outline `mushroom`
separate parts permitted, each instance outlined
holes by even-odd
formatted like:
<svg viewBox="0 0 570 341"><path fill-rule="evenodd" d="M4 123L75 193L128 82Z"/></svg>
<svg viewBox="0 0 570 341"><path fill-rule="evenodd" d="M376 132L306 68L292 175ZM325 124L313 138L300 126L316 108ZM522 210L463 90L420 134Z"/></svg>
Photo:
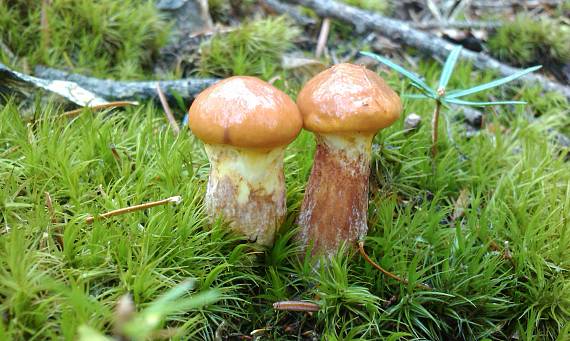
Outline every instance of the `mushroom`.
<svg viewBox="0 0 570 341"><path fill-rule="evenodd" d="M273 244L275 232L283 221L286 211L286 193L283 168L284 149L299 133L302 127L302 119L296 105L286 94L269 84L257 78L244 76L238 76L223 80L208 88L198 95L189 111L189 125L193 133L205 143L205 149L211 165L205 200L206 211L212 220L221 217L227 221L232 229L246 236L252 241L268 246Z"/></svg>
<svg viewBox="0 0 570 341"><path fill-rule="evenodd" d="M352 244L366 235L368 229L367 224L368 195L371 149L373 137L380 129L388 127L399 118L402 107L398 95L375 73L362 66L344 63L323 71L307 82L298 95L297 103L304 122L304 128L315 133L317 146L314 158L314 163L306 189L298 221L301 227L300 236L301 242L307 246L312 243L314 253L333 255L342 243Z"/></svg>

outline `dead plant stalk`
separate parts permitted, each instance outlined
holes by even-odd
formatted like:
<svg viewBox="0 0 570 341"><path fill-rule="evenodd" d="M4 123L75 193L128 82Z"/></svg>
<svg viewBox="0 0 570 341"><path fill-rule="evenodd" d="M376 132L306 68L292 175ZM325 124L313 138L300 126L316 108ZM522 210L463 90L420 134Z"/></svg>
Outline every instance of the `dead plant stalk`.
<svg viewBox="0 0 570 341"><path fill-rule="evenodd" d="M180 128L177 123L172 113L171 109L165 96L161 89L160 85L161 84L157 82L156 86L156 90L163 108L168 121L171 127L174 134L177 135L180 133Z"/></svg>
<svg viewBox="0 0 570 341"><path fill-rule="evenodd" d="M146 209L153 207L170 203L178 203L182 200L181 196L174 196L172 197L157 201L141 204L111 211L105 213L97 216L90 216L86 218L86 223L89 224L93 223L94 220L104 219L115 216L133 212Z"/></svg>
<svg viewBox="0 0 570 341"><path fill-rule="evenodd" d="M363 240L358 242L358 247L360 255L371 265L375 268L380 271L387 276L406 285L410 284L409 283L408 280L402 278L386 270L372 260L367 254L364 249L364 244ZM426 285L421 283L416 283L416 287L426 290L432 290L432 288Z"/></svg>
<svg viewBox="0 0 570 341"><path fill-rule="evenodd" d="M137 102L127 101L114 101L116 102L111 102L103 104L92 106L86 107L91 110L96 111L105 110L103 109L111 108L124 107L130 105L138 105L138 103ZM81 108L65 112L60 116L72 117L76 116L82 112L87 108L83 107L85 108Z"/></svg>

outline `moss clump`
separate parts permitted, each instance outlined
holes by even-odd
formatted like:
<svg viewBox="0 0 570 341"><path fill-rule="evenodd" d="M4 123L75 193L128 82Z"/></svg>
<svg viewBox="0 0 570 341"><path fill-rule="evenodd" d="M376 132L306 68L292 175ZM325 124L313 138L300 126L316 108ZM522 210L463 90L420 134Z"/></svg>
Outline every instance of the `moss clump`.
<svg viewBox="0 0 570 341"><path fill-rule="evenodd" d="M122 294L130 293L138 311L146 309L177 284L194 277L196 285L190 296L212 289L222 292L223 299L207 306L166 316L159 326L177 333L168 338L190 340L234 339L270 325L259 338L266 340L298 340L298 335L325 340L397 340L402 339L453 340L504 340L523 335L525 340L566 340L570 315L570 240L568 230L570 173L558 147L552 145L544 133L561 125L553 119L538 119L531 123L519 112L504 108L486 117L487 129L472 137L463 136L460 124L451 124L454 142L442 127L436 171L429 153L430 125L425 124L412 134L403 134L403 119L378 134L372 156L371 181L366 252L389 271L410 281L408 286L385 276L359 257L341 253L316 268L309 257L299 262L299 246L294 242L295 222L313 162L315 143L313 135L305 131L287 148L284 176L287 184L288 216L272 249L264 250L239 242L222 222L210 224L204 214L203 200L209 166L202 145L190 134L172 135L161 111L149 103L101 114L83 113L73 120L61 120L63 109L44 104L34 107L34 123L24 119L13 101L0 110L0 317L0 339L76 339L85 326L110 335L118 322L113 310ZM178 194L184 196L180 205L159 207L85 225L85 216ZM489 72L473 73L470 64L459 63L449 88L467 88L494 78ZM272 304L286 299L315 300L322 309L311 316L289 312L274 312ZM403 96L405 115L415 111L428 123L434 104L429 101L410 101ZM437 61L423 61L417 67L428 84L437 84L442 69ZM543 97L555 103L530 102L529 110L565 114L564 104L551 95ZM383 72L390 86L408 92L396 74ZM539 97L533 89L520 92L517 98ZM50 193L54 215L46 208L44 191ZM140 323L141 331L157 326L146 320ZM420 282L432 286L432 291L415 287ZM474 95L473 100L489 100Z"/></svg>
<svg viewBox="0 0 570 341"><path fill-rule="evenodd" d="M245 12L250 12L252 8L256 1L254 0L208 0L208 5L210 14L212 18L215 22L221 22L225 24L229 24L231 20L232 14L242 14Z"/></svg>
<svg viewBox="0 0 570 341"><path fill-rule="evenodd" d="M41 22L42 2L26 0L0 0L0 35L4 43L19 57L15 64L20 67L40 63L55 67L67 67L79 72L88 73L97 76L112 76L120 78L140 78L145 68L151 65L152 57L166 40L168 31L167 26L160 16L152 1L130 0L121 1L105 0L98 1L84 0L54 0L46 8L48 27L42 31ZM0 61L10 64L8 57L1 54Z"/></svg>
<svg viewBox="0 0 570 341"><path fill-rule="evenodd" d="M293 41L299 34L299 30L284 17L279 17L252 21L243 25L228 33L223 33L215 36L210 40L201 45L201 54L199 66L199 74L206 76L228 77L234 75L255 75L266 79L274 74L281 63L281 55L293 45Z"/></svg>
<svg viewBox="0 0 570 341"><path fill-rule="evenodd" d="M549 121L550 127L556 129L565 135L570 137L570 109L568 101L564 95L556 92L546 92L539 86L532 86L530 87L525 87L520 89L517 96L521 99L528 102L527 108L537 117Z"/></svg>
<svg viewBox="0 0 570 341"><path fill-rule="evenodd" d="M502 60L518 66L524 66L532 64L561 64L570 62L570 28L557 21L550 19L533 20L529 15L524 14L519 16L512 22L506 24L497 30L495 34L491 36L488 43L491 53L498 58Z"/></svg>

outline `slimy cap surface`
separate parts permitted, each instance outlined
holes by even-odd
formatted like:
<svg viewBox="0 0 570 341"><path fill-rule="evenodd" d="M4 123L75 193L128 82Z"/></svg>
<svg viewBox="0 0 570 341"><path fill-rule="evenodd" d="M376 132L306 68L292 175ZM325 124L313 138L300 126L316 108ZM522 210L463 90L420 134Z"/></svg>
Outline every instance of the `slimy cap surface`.
<svg viewBox="0 0 570 341"><path fill-rule="evenodd" d="M223 144L246 148L271 148L286 145L295 139L302 127L302 118L296 105L288 95L266 82L254 77L242 76L236 76L221 81L206 89L198 95L189 110L189 125L193 133L204 142L210 144Z"/></svg>
<svg viewBox="0 0 570 341"><path fill-rule="evenodd" d="M334 66L318 74L310 80L306 84L300 92L297 99L297 104L302 115L305 129L315 132L324 133L375 132L389 126L398 119L402 110L400 98L384 81L380 76L362 66L345 63Z"/></svg>

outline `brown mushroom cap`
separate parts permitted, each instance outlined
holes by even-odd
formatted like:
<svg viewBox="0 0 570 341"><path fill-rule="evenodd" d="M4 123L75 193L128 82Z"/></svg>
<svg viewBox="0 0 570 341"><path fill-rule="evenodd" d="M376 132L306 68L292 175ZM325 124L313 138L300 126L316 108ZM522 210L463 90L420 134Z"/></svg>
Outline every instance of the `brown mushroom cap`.
<svg viewBox="0 0 570 341"><path fill-rule="evenodd" d="M390 125L399 118L402 108L399 96L388 86L380 76L362 66L344 63L334 66L320 73L307 82L298 95L297 103L303 118L305 129L320 133L375 132Z"/></svg>
<svg viewBox="0 0 570 341"><path fill-rule="evenodd" d="M195 135L207 144L223 144L247 148L272 148L288 144L297 136L302 127L302 118L296 105L285 93L258 78L245 76L235 76L219 82L200 93L195 100L189 110L189 125Z"/></svg>

